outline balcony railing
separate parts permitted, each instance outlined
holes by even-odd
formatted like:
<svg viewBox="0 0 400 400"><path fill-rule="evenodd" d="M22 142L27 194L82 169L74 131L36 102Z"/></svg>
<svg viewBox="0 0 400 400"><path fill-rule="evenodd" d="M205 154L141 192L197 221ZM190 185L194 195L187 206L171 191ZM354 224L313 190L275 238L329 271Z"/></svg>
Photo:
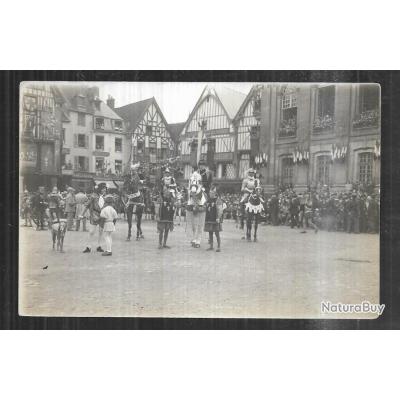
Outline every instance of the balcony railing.
<svg viewBox="0 0 400 400"><path fill-rule="evenodd" d="M373 127L378 127L380 122L380 114L379 110L369 110L361 112L357 118L353 120L353 128L355 129L359 129Z"/></svg>
<svg viewBox="0 0 400 400"><path fill-rule="evenodd" d="M315 132L319 132L328 131L334 128L335 124L335 122L333 116L329 115L324 115L326 116L317 116L313 123L313 131Z"/></svg>
<svg viewBox="0 0 400 400"><path fill-rule="evenodd" d="M34 131L25 131L23 134L23 138L24 138L41 141L41 140L46 141L53 141L57 139L60 137L58 133L47 131L38 132Z"/></svg>
<svg viewBox="0 0 400 400"><path fill-rule="evenodd" d="M122 178L123 174L122 171L115 171L114 173L109 170L110 171L100 170L96 170L95 173L96 176L99 177L105 178L118 179Z"/></svg>

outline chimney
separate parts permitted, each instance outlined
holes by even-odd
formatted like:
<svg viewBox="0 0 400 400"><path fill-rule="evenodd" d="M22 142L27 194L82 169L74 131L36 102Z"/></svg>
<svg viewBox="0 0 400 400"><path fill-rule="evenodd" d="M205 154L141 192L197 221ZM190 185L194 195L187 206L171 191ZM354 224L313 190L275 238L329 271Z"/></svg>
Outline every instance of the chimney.
<svg viewBox="0 0 400 400"><path fill-rule="evenodd" d="M116 108L115 107L115 99L110 95L109 94L106 102L108 106L112 109Z"/></svg>
<svg viewBox="0 0 400 400"><path fill-rule="evenodd" d="M88 90L88 94L91 99L92 100L97 97L99 97L99 87L95 86L91 87L87 89Z"/></svg>

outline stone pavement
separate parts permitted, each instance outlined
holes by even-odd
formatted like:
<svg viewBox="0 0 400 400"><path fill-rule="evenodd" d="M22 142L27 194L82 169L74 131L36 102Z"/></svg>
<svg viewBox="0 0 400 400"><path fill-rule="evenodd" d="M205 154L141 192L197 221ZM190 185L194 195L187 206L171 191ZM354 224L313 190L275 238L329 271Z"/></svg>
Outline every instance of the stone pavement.
<svg viewBox="0 0 400 400"><path fill-rule="evenodd" d="M172 249L157 250L156 224L152 221L143 221L144 240L126 242L127 223L119 220L113 239L113 256L104 258L98 253L83 254L88 234L83 232L66 232L65 253L52 251L50 231L38 231L24 227L20 227L20 254L19 311L21 315L44 316L96 316L185 317L310 318L332 318L336 315L321 315L321 301L356 303L364 301L379 303L379 235L351 234L321 231L315 234L311 230L302 235L299 230L285 227L259 226L259 243L241 241L242 233L231 220L223 223L222 253L205 251L207 244L206 235L200 249L192 249L186 237L184 224L176 227L167 240ZM368 319L374 315L356 315ZM339 318L356 317L350 315L343 315Z"/></svg>

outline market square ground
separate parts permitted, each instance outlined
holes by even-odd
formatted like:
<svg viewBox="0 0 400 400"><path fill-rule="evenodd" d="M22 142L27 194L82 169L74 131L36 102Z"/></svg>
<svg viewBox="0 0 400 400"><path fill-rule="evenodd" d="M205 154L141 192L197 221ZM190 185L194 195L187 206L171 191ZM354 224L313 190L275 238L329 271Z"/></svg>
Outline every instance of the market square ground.
<svg viewBox="0 0 400 400"><path fill-rule="evenodd" d="M190 247L185 232L185 225L176 226L168 241L171 249L157 250L156 224L152 221L143 221L144 240L126 242L127 223L119 220L113 241L113 257L101 257L99 253L82 254L88 234L84 232L66 232L65 253L53 252L49 232L20 227L19 313L23 315L40 316L86 316L254 318L376 318L374 314L340 315L321 313L321 301L356 304L365 301L379 304L379 235L320 231L316 235L312 230L302 235L299 230L283 226L260 226L258 243L241 241L242 233L232 221L224 221L221 253L205 251L207 245L205 236L200 250Z"/></svg>

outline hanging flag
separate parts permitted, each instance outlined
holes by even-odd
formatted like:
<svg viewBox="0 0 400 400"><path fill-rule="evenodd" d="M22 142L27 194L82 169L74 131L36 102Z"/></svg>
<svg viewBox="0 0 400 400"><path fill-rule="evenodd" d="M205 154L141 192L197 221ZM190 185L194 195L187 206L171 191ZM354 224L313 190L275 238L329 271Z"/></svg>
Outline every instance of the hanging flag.
<svg viewBox="0 0 400 400"><path fill-rule="evenodd" d="M197 165L198 165L200 160L201 154L202 145L203 133L203 129L202 126L198 132L197 143L197 158L196 156Z"/></svg>

